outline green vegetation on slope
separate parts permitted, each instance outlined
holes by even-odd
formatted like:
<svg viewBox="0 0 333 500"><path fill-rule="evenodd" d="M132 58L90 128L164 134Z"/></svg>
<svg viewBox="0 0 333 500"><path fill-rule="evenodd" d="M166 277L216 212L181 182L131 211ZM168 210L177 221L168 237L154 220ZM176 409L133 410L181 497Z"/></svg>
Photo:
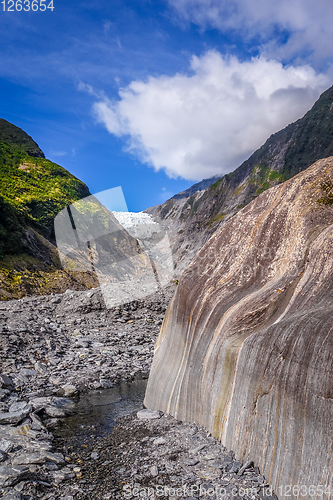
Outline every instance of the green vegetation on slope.
<svg viewBox="0 0 333 500"><path fill-rule="evenodd" d="M0 194L6 203L16 210L16 212L23 216L26 225L30 225L36 229L44 236L50 239L53 238L52 230L54 217L65 207L75 201L89 195L88 187L60 166L48 160L41 158L36 158L21 155L21 159L10 165L0 162Z"/></svg>
<svg viewBox="0 0 333 500"><path fill-rule="evenodd" d="M96 278L89 273L84 276L79 273L67 273L61 269L59 257L55 247L53 222L55 217L63 208L76 201L90 195L86 185L59 165L47 160L39 147L24 131L4 120L0 119L0 299L11 297L19 297L31 293L46 293L62 291L69 287L82 289L88 286L96 286Z"/></svg>
<svg viewBox="0 0 333 500"><path fill-rule="evenodd" d="M0 162L3 163L3 159L8 162L8 161L17 160L23 153L33 157L39 157L44 158L44 154L37 144L28 134L18 127L5 120L0 118L0 141L1 145L0 150Z"/></svg>

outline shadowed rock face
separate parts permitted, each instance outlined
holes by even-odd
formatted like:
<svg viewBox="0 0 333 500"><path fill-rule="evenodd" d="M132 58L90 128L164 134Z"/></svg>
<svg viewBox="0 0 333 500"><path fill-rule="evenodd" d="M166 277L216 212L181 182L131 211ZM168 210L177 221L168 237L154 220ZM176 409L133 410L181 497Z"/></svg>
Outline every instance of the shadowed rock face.
<svg viewBox="0 0 333 500"><path fill-rule="evenodd" d="M159 409L185 421L195 421L205 426L229 448L233 448L241 460L254 459L278 494L278 487L286 485L333 485L332 421L333 415L333 207L316 201L323 198L323 183L333 179L333 157L319 161L290 180L266 191L223 225L210 239L184 273L167 311L157 343L145 399L145 407Z"/></svg>

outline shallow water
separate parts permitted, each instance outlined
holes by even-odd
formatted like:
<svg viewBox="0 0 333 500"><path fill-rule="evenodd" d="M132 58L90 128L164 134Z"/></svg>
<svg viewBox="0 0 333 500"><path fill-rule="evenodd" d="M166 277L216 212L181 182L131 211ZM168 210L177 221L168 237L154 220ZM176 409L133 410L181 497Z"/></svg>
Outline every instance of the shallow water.
<svg viewBox="0 0 333 500"><path fill-rule="evenodd" d="M62 425L54 430L53 433L56 437L66 438L74 435L78 438L82 438L82 442L87 437L93 438L98 436L102 436L109 432L116 422L117 418L130 414L143 408L143 401L147 384L147 380L136 380L130 383L122 383L110 389L92 391L81 395L78 402L70 404L69 410L73 413L64 419Z"/></svg>

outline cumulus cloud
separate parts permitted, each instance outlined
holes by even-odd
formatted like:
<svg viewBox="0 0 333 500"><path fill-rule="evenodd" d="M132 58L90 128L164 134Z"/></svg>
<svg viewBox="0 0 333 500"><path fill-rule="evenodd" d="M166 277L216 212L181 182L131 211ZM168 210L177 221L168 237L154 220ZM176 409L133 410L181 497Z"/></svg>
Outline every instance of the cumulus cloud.
<svg viewBox="0 0 333 500"><path fill-rule="evenodd" d="M150 77L147 81L134 81L126 87L119 90L119 101L111 101L104 97L95 102L94 109L97 119L105 125L108 131L118 137L125 138L128 151L157 170L164 169L171 178L179 176L189 180L199 180L218 174L222 175L234 169L267 139L269 135L277 131L304 114L328 85L327 77L318 74L309 66L284 66L278 62L261 57L242 62L235 57L226 57L215 51L209 51L200 57L192 56L190 73L171 76Z"/></svg>
<svg viewBox="0 0 333 500"><path fill-rule="evenodd" d="M179 19L186 22L192 22L204 29L213 27L223 31L231 30L239 34L244 38L256 39L260 47L261 54L271 57L280 57L285 60L297 57L306 60L312 64L319 64L333 55L333 33L332 28L333 4L331 0L280 0L276 1L262 0L167 0ZM282 31L285 36L284 41L281 35Z"/></svg>

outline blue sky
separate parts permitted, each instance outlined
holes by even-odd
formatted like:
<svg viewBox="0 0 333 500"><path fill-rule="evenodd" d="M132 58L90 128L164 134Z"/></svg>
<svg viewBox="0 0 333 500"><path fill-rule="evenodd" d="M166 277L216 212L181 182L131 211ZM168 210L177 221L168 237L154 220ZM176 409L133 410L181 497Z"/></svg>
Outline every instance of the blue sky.
<svg viewBox="0 0 333 500"><path fill-rule="evenodd" d="M77 1L53 0L54 9L43 12L0 12L0 69L1 117L22 128L34 138L49 158L63 166L86 183L93 194L121 185L130 211L138 211L162 202L201 179L233 170L267 139L269 135L302 116L324 90L332 84L332 4L325 0L283 0L279 2L238 0L123 0Z"/></svg>

